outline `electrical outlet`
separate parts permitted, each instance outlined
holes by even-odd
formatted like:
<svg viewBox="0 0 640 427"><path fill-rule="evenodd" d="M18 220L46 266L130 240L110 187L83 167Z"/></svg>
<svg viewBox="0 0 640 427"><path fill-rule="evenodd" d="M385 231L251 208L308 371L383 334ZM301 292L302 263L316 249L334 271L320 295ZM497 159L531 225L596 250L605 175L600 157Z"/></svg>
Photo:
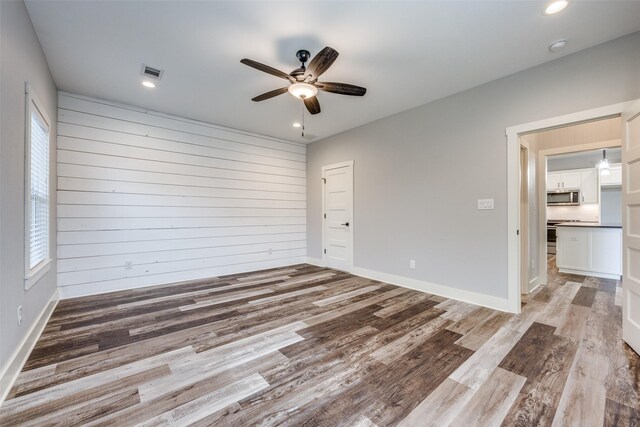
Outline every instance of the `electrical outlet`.
<svg viewBox="0 0 640 427"><path fill-rule="evenodd" d="M409 263L409 267L412 269L416 269L414 268L416 267L415 260L411 259Z"/></svg>
<svg viewBox="0 0 640 427"><path fill-rule="evenodd" d="M22 306L18 306L17 313L17 319L18 325L21 325L23 320L23 310Z"/></svg>
<svg viewBox="0 0 640 427"><path fill-rule="evenodd" d="M125 270L131 270L133 267L133 262L131 261L126 261L124 266Z"/></svg>
<svg viewBox="0 0 640 427"><path fill-rule="evenodd" d="M271 255L273 252L272 248L269 248L268 250L268 254Z"/></svg>

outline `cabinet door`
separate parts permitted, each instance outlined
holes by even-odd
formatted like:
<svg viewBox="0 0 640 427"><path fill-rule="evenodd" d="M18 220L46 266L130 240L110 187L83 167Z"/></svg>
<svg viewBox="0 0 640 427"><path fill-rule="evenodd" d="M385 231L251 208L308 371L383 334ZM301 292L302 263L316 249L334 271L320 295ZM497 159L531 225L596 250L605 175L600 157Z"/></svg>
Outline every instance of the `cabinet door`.
<svg viewBox="0 0 640 427"><path fill-rule="evenodd" d="M581 171L565 171L562 175L562 183L561 187L567 189L577 189L581 187L582 175Z"/></svg>
<svg viewBox="0 0 640 427"><path fill-rule="evenodd" d="M590 270L596 272L620 275L622 274L622 234L620 229L593 229L591 232L591 243L590 247L591 265Z"/></svg>
<svg viewBox="0 0 640 427"><path fill-rule="evenodd" d="M589 231L578 228L564 227L557 227L557 264L558 268L572 269L577 270L589 270Z"/></svg>
<svg viewBox="0 0 640 427"><path fill-rule="evenodd" d="M598 204L599 193L598 178L599 171L595 168L590 169L581 171L581 202L584 204Z"/></svg>
<svg viewBox="0 0 640 427"><path fill-rule="evenodd" d="M561 188L562 182L562 172L548 172L547 177L547 190L556 190Z"/></svg>
<svg viewBox="0 0 640 427"><path fill-rule="evenodd" d="M622 184L622 177L621 164L612 164L610 167L610 175L600 175L600 181L602 186L616 186Z"/></svg>

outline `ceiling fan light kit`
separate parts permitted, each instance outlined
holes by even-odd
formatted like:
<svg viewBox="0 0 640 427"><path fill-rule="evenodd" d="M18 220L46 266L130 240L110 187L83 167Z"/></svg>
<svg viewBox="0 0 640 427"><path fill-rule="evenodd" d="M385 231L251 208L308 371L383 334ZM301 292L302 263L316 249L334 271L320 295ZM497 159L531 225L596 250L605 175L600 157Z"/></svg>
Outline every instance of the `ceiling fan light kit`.
<svg viewBox="0 0 640 427"><path fill-rule="evenodd" d="M311 84L303 82L297 82L292 84L288 88L288 92L295 97L301 99L310 98L316 96L318 92L318 88Z"/></svg>
<svg viewBox="0 0 640 427"><path fill-rule="evenodd" d="M299 50L296 55L302 65L288 74L267 65L246 58L241 60L241 63L261 71L289 81L289 86L270 91L253 98L252 101L259 102L288 92L295 97L302 100L308 111L313 115L322 112L317 97L318 91L322 91L353 96L363 96L366 92L366 88L343 83L323 82L318 82L318 78L332 65L339 55L337 51L328 46L323 49L305 66L310 57L309 50Z"/></svg>

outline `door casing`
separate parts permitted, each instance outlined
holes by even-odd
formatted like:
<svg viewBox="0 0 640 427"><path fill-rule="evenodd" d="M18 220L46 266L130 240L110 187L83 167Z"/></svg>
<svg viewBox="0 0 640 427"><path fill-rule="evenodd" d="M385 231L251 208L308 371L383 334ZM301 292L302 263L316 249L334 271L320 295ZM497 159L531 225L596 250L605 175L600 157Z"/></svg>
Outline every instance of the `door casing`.
<svg viewBox="0 0 640 427"><path fill-rule="evenodd" d="M518 231L520 227L520 135L557 128L575 124L618 116L622 115L626 111L638 100L625 102L569 114L509 127L505 130L507 142L507 260L508 310L513 313L520 313L521 309L520 278L521 258ZM539 265L540 269L545 269L540 275L546 277L546 256L541 255ZM541 253L546 251L546 246L539 245ZM539 229L546 229L545 223ZM546 220L546 215L540 217ZM623 234L625 232L623 223Z"/></svg>
<svg viewBox="0 0 640 427"><path fill-rule="evenodd" d="M529 156L529 149L521 140L520 153L520 230L520 245L521 257L520 268L521 294L529 294L529 240L530 236L529 221Z"/></svg>
<svg viewBox="0 0 640 427"><path fill-rule="evenodd" d="M336 169L344 167L349 167L351 172L351 197L349 203L349 211L351 212L350 225L351 241L348 268L349 273L353 272L354 264L354 248L355 244L354 223L354 212L353 208L354 192L354 160L347 161L324 166L321 168L322 174L322 180L326 181L326 172L332 169ZM322 188L322 210L321 214L322 222L322 264L325 268L327 265L327 255L325 252L327 242L326 229L326 219L324 215L326 211L326 187L323 183Z"/></svg>

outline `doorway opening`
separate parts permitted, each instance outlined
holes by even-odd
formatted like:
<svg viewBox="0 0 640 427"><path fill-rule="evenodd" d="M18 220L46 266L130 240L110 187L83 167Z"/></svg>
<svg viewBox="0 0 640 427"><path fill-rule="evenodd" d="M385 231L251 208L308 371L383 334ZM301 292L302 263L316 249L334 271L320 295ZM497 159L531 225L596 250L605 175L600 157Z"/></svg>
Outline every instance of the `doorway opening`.
<svg viewBox="0 0 640 427"><path fill-rule="evenodd" d="M526 259L523 253L521 263L526 262L530 265L529 273L531 282L529 293L539 286L547 283L547 261L560 268L561 272L612 278L619 274L619 261L616 267L590 268L586 258L576 265L577 259L569 260L576 252L565 252L564 256L558 253L558 225L569 223L584 225L593 225L601 222L603 206L607 223L621 226L621 177L619 173L616 185L607 185L602 189L601 183L606 183L604 173L619 170L621 158L621 117L617 115L610 117L530 133L519 138L526 140L535 152L537 193L530 198L538 198L537 209L530 213L536 219L527 225L536 231L536 238L531 241L531 252ZM604 170L599 168L603 158L603 149L613 166ZM607 191L616 192L618 197L605 197L607 204L603 205L602 194ZM575 249L588 258L586 242L584 248L578 245ZM584 240L591 237L579 233L571 238ZM620 216L614 218L616 211Z"/></svg>
<svg viewBox="0 0 640 427"><path fill-rule="evenodd" d="M620 137L608 138L604 136L605 132L601 129L594 133L593 128L603 128L605 124L611 125L616 119L618 136L622 129L620 117L634 102L628 102L511 127L507 129L508 175L508 289L509 310L515 313L520 313L523 296L537 287L547 283L547 187L547 156L607 148L619 147L621 143ZM528 173L524 174L523 147L527 149L529 156ZM521 212L525 204L523 199L525 186L527 194L528 209L526 215ZM528 237L526 247L523 248L524 240L522 236ZM558 142L557 136L564 134L565 138ZM554 141L546 146L545 138ZM522 181L525 177L528 181L525 185ZM588 139L589 133L593 139ZM573 133L573 137L566 136Z"/></svg>

